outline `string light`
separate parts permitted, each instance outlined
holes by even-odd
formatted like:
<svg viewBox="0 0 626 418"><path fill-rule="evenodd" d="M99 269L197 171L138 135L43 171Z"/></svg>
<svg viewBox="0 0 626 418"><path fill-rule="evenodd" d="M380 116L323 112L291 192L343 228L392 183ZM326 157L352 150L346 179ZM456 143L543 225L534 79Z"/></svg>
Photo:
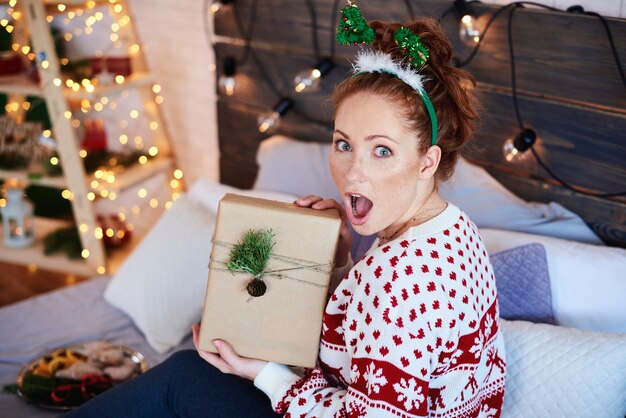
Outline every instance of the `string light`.
<svg viewBox="0 0 626 418"><path fill-rule="evenodd" d="M289 111L293 106L293 101L288 98L283 98L274 108L273 110L262 114L258 117L257 122L259 132L264 133L270 133L274 131L278 127L280 123L281 117Z"/></svg>
<svg viewBox="0 0 626 418"><path fill-rule="evenodd" d="M508 139L504 144L503 151L505 159L509 162L520 161L529 153L525 152L532 147L537 140L536 133L531 129L526 128L517 133L517 135L513 138Z"/></svg>
<svg viewBox="0 0 626 418"><path fill-rule="evenodd" d="M480 42L481 36L481 32L476 18L465 0L455 0L453 6L460 18L459 35L462 42L468 45L473 46Z"/></svg>
<svg viewBox="0 0 626 418"><path fill-rule="evenodd" d="M211 4L209 8L210 12L214 14L218 12L222 9L223 6L233 2L233 0L212 0Z"/></svg>
<svg viewBox="0 0 626 418"><path fill-rule="evenodd" d="M223 67L223 71L219 79L218 84L219 88L225 95L230 96L234 94L236 86L235 74L236 72L236 62L233 56L227 56L224 60Z"/></svg>
<svg viewBox="0 0 626 418"><path fill-rule="evenodd" d="M478 27L478 23L475 17L471 15L467 14L461 18L460 30L459 32L460 38L464 43L469 45L473 45L477 44L480 40L481 33Z"/></svg>
<svg viewBox="0 0 626 418"><path fill-rule="evenodd" d="M321 78L331 71L335 64L329 59L323 59L314 66L314 68L301 71L294 78L294 90L299 93L304 92L314 92L319 90Z"/></svg>

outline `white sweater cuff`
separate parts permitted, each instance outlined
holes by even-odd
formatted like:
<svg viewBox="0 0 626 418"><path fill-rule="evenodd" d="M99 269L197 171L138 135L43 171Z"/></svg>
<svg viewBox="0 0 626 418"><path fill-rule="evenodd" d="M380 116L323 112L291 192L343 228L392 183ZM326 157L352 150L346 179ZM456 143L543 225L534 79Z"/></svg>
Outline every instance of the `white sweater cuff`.
<svg viewBox="0 0 626 418"><path fill-rule="evenodd" d="M254 385L269 397L274 408L282 399L291 386L301 378L291 371L287 366L273 362L268 362L259 373L254 380Z"/></svg>

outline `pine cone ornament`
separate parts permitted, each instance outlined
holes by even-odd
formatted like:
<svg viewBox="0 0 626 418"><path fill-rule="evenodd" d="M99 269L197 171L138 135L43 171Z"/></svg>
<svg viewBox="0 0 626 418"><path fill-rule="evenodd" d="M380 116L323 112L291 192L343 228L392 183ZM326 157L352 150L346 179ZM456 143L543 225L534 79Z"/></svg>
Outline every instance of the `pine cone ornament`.
<svg viewBox="0 0 626 418"><path fill-rule="evenodd" d="M266 293L267 287L263 280L257 279L259 278L254 278L253 280L248 283L247 287L246 287L249 294L254 297L258 297L262 296Z"/></svg>

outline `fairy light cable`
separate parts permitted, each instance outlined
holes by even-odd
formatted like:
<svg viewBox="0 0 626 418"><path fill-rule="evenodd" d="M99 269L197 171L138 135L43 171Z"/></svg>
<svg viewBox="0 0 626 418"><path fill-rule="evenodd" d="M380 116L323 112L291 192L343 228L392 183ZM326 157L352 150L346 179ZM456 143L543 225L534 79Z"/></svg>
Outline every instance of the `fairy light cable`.
<svg viewBox="0 0 626 418"><path fill-rule="evenodd" d="M411 21L415 19L415 14L410 0L404 0L405 5L407 9L408 14Z"/></svg>
<svg viewBox="0 0 626 418"><path fill-rule="evenodd" d="M457 58L456 67L462 68L470 64L479 50L483 42L483 40L492 24L499 15L506 10L512 7L517 7L527 5L537 6L538 7L553 11L560 11L562 10L553 7L534 2L512 2L501 7L490 17L485 26L482 32L476 45L472 50L469 56L464 60L460 62ZM471 2L467 4L474 3L481 3L479 2Z"/></svg>
<svg viewBox="0 0 626 418"><path fill-rule="evenodd" d="M516 66L513 36L513 17L516 10L519 6L519 3L514 3L509 13L508 20L508 39L510 58L511 87L512 91L512 96L516 117L520 130L525 129L519 108L517 93L516 70ZM537 162L551 177L567 189L577 193L600 198L605 198L622 196L626 195L626 191L611 193L598 193L588 192L577 187L564 180L548 167L546 163L541 158L534 148L534 146L530 146L530 151Z"/></svg>
<svg viewBox="0 0 626 418"><path fill-rule="evenodd" d="M258 55L251 45L249 51L249 55L254 63L264 81L277 99L289 98L289 95L283 94L280 89L277 88ZM250 38L250 45L252 44L252 35L245 30L237 4L237 2L233 2L233 14L238 31L244 39L248 39L248 35ZM331 125L330 122L318 120L309 116L298 110L294 102L294 104L290 111L300 116L310 122L327 128ZM256 5L258 0L254 0Z"/></svg>
<svg viewBox="0 0 626 418"><path fill-rule="evenodd" d="M623 84L626 88L626 76L622 67L619 56L617 52L611 30L606 20L603 16L596 12L589 11L585 11L584 14L586 15L593 16L598 18L602 24L605 30L613 56L621 78Z"/></svg>
<svg viewBox="0 0 626 418"><path fill-rule="evenodd" d="M316 16L315 7L312 0L304 0L308 9L310 17L311 29L312 32L311 35L316 61L321 61L321 52L319 44L318 35L317 14Z"/></svg>
<svg viewBox="0 0 626 418"><path fill-rule="evenodd" d="M252 59L260 73L261 76L277 98L286 97L281 92L274 84L271 78L265 69L260 60L257 54L251 46L249 50L249 55ZM233 3L233 13L235 21L238 31L243 38L247 40L250 36L250 45L252 41L252 33L247 32L244 27L239 10L237 2ZM257 0L254 0L256 5Z"/></svg>
<svg viewBox="0 0 626 418"><path fill-rule="evenodd" d="M237 65L243 65L247 60L250 54L251 47L251 43L254 32L257 19L258 4L258 0L253 0L253 1L248 20L248 29L246 34L244 37L244 52L241 58Z"/></svg>
<svg viewBox="0 0 626 418"><path fill-rule="evenodd" d="M336 45L337 43L335 37L336 25L338 12L339 8L339 4L340 0L334 0L332 5L331 14L331 21L329 25L330 31L329 37L330 39L330 46L329 50L330 54L330 58L333 62L335 60L336 52Z"/></svg>

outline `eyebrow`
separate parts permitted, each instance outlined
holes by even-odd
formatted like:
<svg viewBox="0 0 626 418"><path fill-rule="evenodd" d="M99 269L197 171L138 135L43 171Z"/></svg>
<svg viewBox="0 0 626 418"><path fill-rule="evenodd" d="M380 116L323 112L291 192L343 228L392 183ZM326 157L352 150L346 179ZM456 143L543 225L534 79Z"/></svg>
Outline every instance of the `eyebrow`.
<svg viewBox="0 0 626 418"><path fill-rule="evenodd" d="M384 138L389 140L395 143L399 143L396 140L388 136L380 134L372 134L374 135L370 135L365 138L366 141L370 141L379 138ZM348 135L340 130L339 129L335 129L334 133L338 133L348 139L350 139L349 135Z"/></svg>

